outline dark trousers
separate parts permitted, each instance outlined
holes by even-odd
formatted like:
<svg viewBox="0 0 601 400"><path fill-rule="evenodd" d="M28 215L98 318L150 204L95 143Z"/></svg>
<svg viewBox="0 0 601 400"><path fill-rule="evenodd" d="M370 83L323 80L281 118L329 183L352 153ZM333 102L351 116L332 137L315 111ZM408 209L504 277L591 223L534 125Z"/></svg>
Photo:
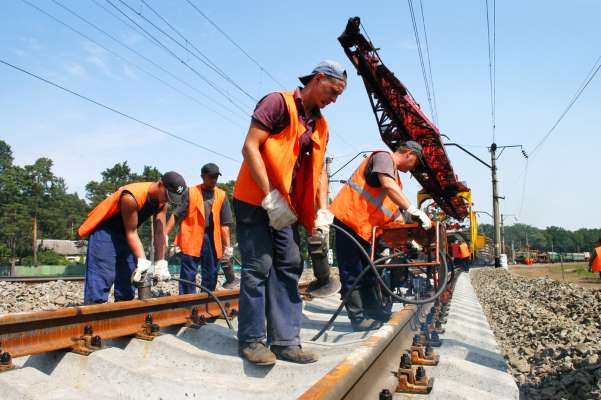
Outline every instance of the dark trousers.
<svg viewBox="0 0 601 400"><path fill-rule="evenodd" d="M357 245L345 234L336 230L336 255L338 263L341 285L341 293L343 297L350 289L357 279L359 275L369 264L366 258L357 247ZM370 255L371 248L370 244L357 234L349 227L339 220L335 218L333 223L351 234L357 240L366 251ZM356 288L375 286L377 281L373 271L369 271L363 277L361 281Z"/></svg>
<svg viewBox="0 0 601 400"><path fill-rule="evenodd" d="M211 233L208 229L205 233L200 257L191 256L182 253L181 259L180 278L195 282L198 269L198 263L201 262L201 285L211 291L215 290L217 283L218 270L217 266L218 260L216 254L213 238ZM196 286L180 282L179 285L179 294L191 294L196 293Z"/></svg>
<svg viewBox="0 0 601 400"><path fill-rule="evenodd" d="M123 233L116 233L99 226L89 237L86 260L86 268L84 288L84 304L90 304L103 303L107 302L110 289L114 283L114 296L116 301L133 300L135 289L131 282L131 276L136 267L136 259L131 251Z"/></svg>
<svg viewBox="0 0 601 400"><path fill-rule="evenodd" d="M238 319L239 323L238 338L240 342L255 342L267 340L268 344L286 346L300 344L300 327L302 312L302 302L298 289L298 283L302 270L299 248L299 237L296 225L289 226L281 230L275 230L269 227L266 213L261 209L257 209L259 215L246 223L238 217L236 230L242 261Z"/></svg>

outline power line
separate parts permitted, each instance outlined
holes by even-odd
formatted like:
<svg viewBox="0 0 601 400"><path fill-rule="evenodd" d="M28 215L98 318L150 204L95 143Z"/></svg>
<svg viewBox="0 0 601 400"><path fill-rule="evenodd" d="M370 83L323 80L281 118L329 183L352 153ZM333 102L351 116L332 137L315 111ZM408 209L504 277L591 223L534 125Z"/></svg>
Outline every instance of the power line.
<svg viewBox="0 0 601 400"><path fill-rule="evenodd" d="M601 55L596 60L591 69L580 86L576 92L572 97L564 110L551 128L543 137L538 143L530 152L531 157L539 150L561 121L570 110L575 103L579 98L583 92L593 79L596 75L601 67Z"/></svg>
<svg viewBox="0 0 601 400"><path fill-rule="evenodd" d="M173 90L220 116L233 124L241 127L241 125L227 116L220 113L196 98L182 91L146 69L123 56L106 47L97 41L53 15L26 0L21 0L26 4L47 16L58 23L111 54L152 77ZM98 27L76 13L72 10L55 0L51 0L56 4L67 11L76 16L76 17L98 29L130 50L145 58L144 56L136 52L128 46L120 42L109 34L103 31ZM147 61L151 62L157 67L162 68L151 61L148 58ZM169 71L162 69L166 72L169 73ZM181 82L185 84L182 80Z"/></svg>
<svg viewBox="0 0 601 400"><path fill-rule="evenodd" d="M256 65L258 66L260 70L266 74L270 79L282 88L286 87L280 82L264 67L254 58L247 52L237 43L222 29L204 13L193 3L189 0L186 0L194 9L214 27L229 41L236 47L249 59Z"/></svg>
<svg viewBox="0 0 601 400"><path fill-rule="evenodd" d="M423 56L420 38L414 11L413 4L412 0L408 0L413 29L415 37L418 53L420 63L425 86L426 90L427 98L430 108L430 114L434 119L434 109L431 94L430 87Z"/></svg>
<svg viewBox="0 0 601 400"><path fill-rule="evenodd" d="M496 0L493 0L493 24L492 45L491 42L491 33L489 13L489 7L488 0L485 0L486 12L487 36L488 49L489 69L490 100L491 110L492 139L494 144L496 137L496 93L496 20Z"/></svg>
<svg viewBox="0 0 601 400"><path fill-rule="evenodd" d="M249 98L255 103L259 100L250 94L238 84L227 74L220 68L206 55L201 51L188 39L171 24L159 13L144 0L141 0L144 5L171 29L183 40L193 48L204 60L201 59L192 52L185 46L182 45L171 36L159 28L140 14L139 15L158 29L164 34L183 48L219 75L224 79L235 87ZM124 4L123 1L119 0Z"/></svg>
<svg viewBox="0 0 601 400"><path fill-rule="evenodd" d="M431 66L431 62L429 50L429 45L424 13L423 8L423 4L422 0L420 0L420 8L425 41L426 47L426 51L429 75L431 86L432 91L434 115L435 124L438 125L438 115L434 84L432 71Z"/></svg>
<svg viewBox="0 0 601 400"><path fill-rule="evenodd" d="M234 162L240 163L240 161L229 156L192 141L183 137L161 128L155 126L151 124L102 103L84 95L69 89L65 87L10 63L0 58L0 63L41 81L47 84L71 94L96 105L152 129L156 131L179 140L196 147Z"/></svg>
<svg viewBox="0 0 601 400"><path fill-rule="evenodd" d="M118 7L110 0L106 0L107 4L108 3L131 22L144 32L155 40L161 48L179 61L189 69L202 80L204 81L216 91L229 101L232 105L246 115L249 114L243 108L233 101L233 100L229 95L225 93L212 82L184 60L144 28ZM127 6L132 12L138 14L138 12L134 10L126 4L119 0L121 2Z"/></svg>

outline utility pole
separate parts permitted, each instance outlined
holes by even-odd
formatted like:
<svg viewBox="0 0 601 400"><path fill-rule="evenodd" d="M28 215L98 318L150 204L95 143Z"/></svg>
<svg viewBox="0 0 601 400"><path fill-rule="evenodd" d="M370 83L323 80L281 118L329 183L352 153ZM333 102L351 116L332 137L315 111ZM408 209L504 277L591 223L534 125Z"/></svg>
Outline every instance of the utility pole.
<svg viewBox="0 0 601 400"><path fill-rule="evenodd" d="M528 157L527 153L523 150L523 145L498 146L493 142L489 148L491 155L491 163L490 165L457 143L445 143L446 146L456 146L466 153L480 162L491 170L492 180L493 202L494 247L494 258L495 268L500 268L501 240L501 229L499 203L499 199L505 198L498 196L498 190L497 186L498 182L497 175L497 169L496 162L506 148L520 147L524 158ZM500 153L497 155L497 149L501 149Z"/></svg>
<svg viewBox="0 0 601 400"><path fill-rule="evenodd" d="M326 156L325 160L325 164L326 172L328 179L328 187L326 203L329 207L330 201L330 193L331 189L330 188L330 182L331 168L333 161L333 157L327 156Z"/></svg>

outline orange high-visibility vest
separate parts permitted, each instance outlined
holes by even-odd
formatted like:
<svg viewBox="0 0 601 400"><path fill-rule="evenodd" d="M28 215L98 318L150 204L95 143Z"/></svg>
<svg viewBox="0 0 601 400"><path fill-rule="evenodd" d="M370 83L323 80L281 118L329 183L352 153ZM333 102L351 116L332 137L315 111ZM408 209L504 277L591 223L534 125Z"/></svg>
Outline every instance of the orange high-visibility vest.
<svg viewBox="0 0 601 400"><path fill-rule="evenodd" d="M386 194L385 190L381 187L377 188L369 186L365 179L365 170L369 161L373 155L382 151L375 151L366 159L365 159L347 182L337 194L329 208L336 218L352 229L356 233L368 242L371 240L373 227L382 226L389 222L393 221L399 216L401 211L398 206ZM402 185L395 167L395 178L402 190Z"/></svg>
<svg viewBox="0 0 601 400"><path fill-rule="evenodd" d="M202 194L202 185L197 185L189 188L189 201L187 215L181 222L179 232L176 237L175 242L180 248L183 254L198 257L200 256L205 232L205 223L206 219L204 201ZM217 258L221 258L223 254L222 244L220 216L222 206L225 200L226 194L222 189L215 187L214 192L215 194L212 206L213 232L213 236Z"/></svg>
<svg viewBox="0 0 601 400"><path fill-rule="evenodd" d="M471 253L467 244L468 243L462 242L461 242L459 246L460 254L460 258L463 259L469 258L471 255Z"/></svg>
<svg viewBox="0 0 601 400"><path fill-rule="evenodd" d="M594 272L601 272L601 246L595 248L595 257L593 260L591 267L591 271Z"/></svg>
<svg viewBox="0 0 601 400"><path fill-rule="evenodd" d="M135 199L137 204L138 210L141 210L146 202L150 186L154 182L142 182L140 183L134 183L126 185L120 188L115 192L100 203L89 213L87 218L79 228L78 232L80 237L84 238L93 232L100 223L116 214L120 212L120 200L121 196L124 191L131 193Z"/></svg>
<svg viewBox="0 0 601 400"><path fill-rule="evenodd" d="M299 138L305 131L304 126L299 122L297 110L293 92L281 92L289 114L290 125L278 133L270 135L260 148L260 152L265 165L270 184L281 193L297 216L300 222L309 232L313 232L316 213L316 206L318 183L323 168L328 137L328 125L323 115L317 120L311 138L312 144L311 168L303 183L304 187L301 198L293 203L290 194L294 167L300 152ZM265 195L260 189L252 177L246 161L243 161L234 189L233 197L237 199L253 205L260 206Z"/></svg>
<svg viewBox="0 0 601 400"><path fill-rule="evenodd" d="M459 244L455 243L452 243L451 246L452 257L456 259L460 259L462 258L461 254L461 250Z"/></svg>

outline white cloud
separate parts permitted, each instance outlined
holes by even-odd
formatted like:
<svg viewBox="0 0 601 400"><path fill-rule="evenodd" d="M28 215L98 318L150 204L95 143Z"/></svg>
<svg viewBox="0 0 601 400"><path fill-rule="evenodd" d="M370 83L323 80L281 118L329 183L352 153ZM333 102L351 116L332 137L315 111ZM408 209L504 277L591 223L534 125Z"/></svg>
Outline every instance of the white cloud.
<svg viewBox="0 0 601 400"><path fill-rule="evenodd" d="M129 65L125 64L123 66L123 71L125 75L129 78L133 80L138 80L138 76L136 73Z"/></svg>
<svg viewBox="0 0 601 400"><path fill-rule="evenodd" d="M101 70L104 74L114 79L114 75L111 70L110 65L109 58L109 54L107 51L91 42L85 42L83 48L84 52L86 53L85 58L86 62L93 65L97 68Z"/></svg>
<svg viewBox="0 0 601 400"><path fill-rule="evenodd" d="M73 63L66 66L66 69L69 74L75 77L84 77L88 74L84 66L80 64L76 63Z"/></svg>

